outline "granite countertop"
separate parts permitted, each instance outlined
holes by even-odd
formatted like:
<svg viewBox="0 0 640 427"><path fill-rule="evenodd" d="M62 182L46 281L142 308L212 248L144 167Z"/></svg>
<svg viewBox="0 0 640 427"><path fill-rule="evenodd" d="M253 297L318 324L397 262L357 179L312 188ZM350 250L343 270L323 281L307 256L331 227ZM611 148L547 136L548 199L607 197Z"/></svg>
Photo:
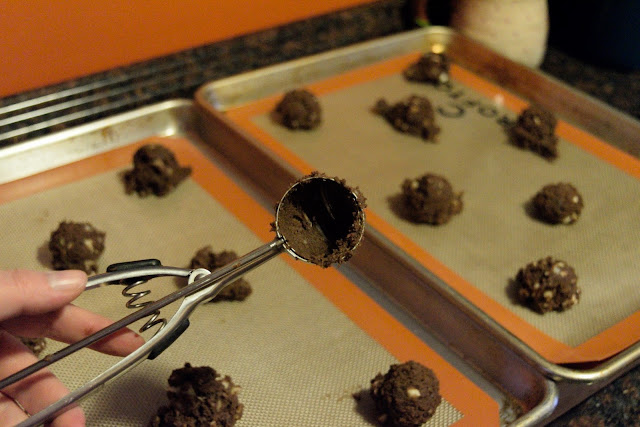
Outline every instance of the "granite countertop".
<svg viewBox="0 0 640 427"><path fill-rule="evenodd" d="M0 148L76 125L172 98L192 98L196 89L206 82L264 66L407 30L413 27L413 20L409 19L405 0L383 0L375 3L192 49L164 57L0 99ZM633 117L640 119L640 72L617 71L582 61L550 45L541 68L545 72ZM552 426L640 426L640 368L635 368L553 422Z"/></svg>

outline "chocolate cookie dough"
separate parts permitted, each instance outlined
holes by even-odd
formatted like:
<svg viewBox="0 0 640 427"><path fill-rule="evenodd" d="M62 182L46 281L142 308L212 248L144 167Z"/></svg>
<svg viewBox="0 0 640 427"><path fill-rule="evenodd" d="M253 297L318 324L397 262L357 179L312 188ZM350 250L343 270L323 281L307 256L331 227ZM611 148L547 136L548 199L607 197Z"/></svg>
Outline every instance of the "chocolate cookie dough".
<svg viewBox="0 0 640 427"><path fill-rule="evenodd" d="M420 137L426 141L435 142L440 129L435 123L435 119L434 110L431 103L427 98L411 94L408 98L391 105L384 99L379 99L373 109L374 112L384 117L393 127L401 132L406 133Z"/></svg>
<svg viewBox="0 0 640 427"><path fill-rule="evenodd" d="M341 263L350 259L364 232L365 222L365 199L358 189L347 186L344 180L337 178L330 178L317 171L297 181L287 192L276 208L276 222L272 225L277 234L285 240L285 247L300 258L325 268L334 263Z"/></svg>
<svg viewBox="0 0 640 427"><path fill-rule="evenodd" d="M310 130L315 128L321 123L322 113L320 103L315 95L305 89L296 89L286 93L282 99L276 106L273 115L276 122L280 123L290 129L295 130L301 129L304 130Z"/></svg>
<svg viewBox="0 0 640 427"><path fill-rule="evenodd" d="M558 155L557 149L558 139L555 133L555 128L557 124L557 120L553 113L542 108L534 105L522 111L515 124L511 129L511 140L516 146L533 151L548 160L554 160Z"/></svg>
<svg viewBox="0 0 640 427"><path fill-rule="evenodd" d="M211 246L206 246L197 251L190 263L190 268L204 268L212 272L217 269L224 266L237 259L238 255L233 251L222 251L214 254ZM239 278L222 289L218 295L209 301L214 302L225 300L230 301L243 301L253 292L250 283L243 278Z"/></svg>
<svg viewBox="0 0 640 427"><path fill-rule="evenodd" d="M574 269L565 262L549 256L529 264L519 270L516 276L516 283L518 287L518 295L523 304L538 312L543 314L550 311L563 311L578 303L582 291L577 285L577 277Z"/></svg>
<svg viewBox="0 0 640 427"><path fill-rule="evenodd" d="M379 421L387 425L402 427L415 427L420 426L431 418L441 402L441 397L439 393L439 382L432 370L415 361L409 361L402 364L393 364L385 375L379 374L371 381L370 393L380 414Z"/></svg>
<svg viewBox="0 0 640 427"><path fill-rule="evenodd" d="M138 149L133 157L133 169L125 172L123 176L126 194L130 194L134 192L143 197L153 194L159 197L165 196L172 191L186 178L191 174L191 168L180 166L171 150L159 144L148 144Z"/></svg>
<svg viewBox="0 0 640 427"><path fill-rule="evenodd" d="M104 249L105 237L105 233L97 230L94 226L89 223L80 223L68 221L64 221L59 224L57 229L51 233L50 240L48 245L52 258L52 266L54 270L77 269L85 271L87 274L96 273L98 269L97 261Z"/></svg>
<svg viewBox="0 0 640 427"><path fill-rule="evenodd" d="M411 179L405 179L402 185L402 193L407 216L413 221L419 223L425 223L433 225L439 225L447 223L453 216L460 213L463 207L462 197L462 193L454 193L452 186L447 179L442 176L430 173L428 173L417 178Z"/></svg>
<svg viewBox="0 0 640 427"><path fill-rule="evenodd" d="M450 59L443 53L430 52L420 57L416 63L412 64L406 69L403 72L404 77L410 81L422 82L436 84L441 84L449 81L449 77Z"/></svg>
<svg viewBox="0 0 640 427"><path fill-rule="evenodd" d="M39 356L46 347L47 344L46 339L41 337L33 338L20 337L21 342L31 350L36 357Z"/></svg>
<svg viewBox="0 0 640 427"><path fill-rule="evenodd" d="M242 417L243 405L239 402L237 394L240 388L234 384L229 376L221 377L213 368L205 366L199 367L193 367L187 362L183 368L174 370L168 380L169 386L167 393L169 404L158 409L157 413L149 423L149 427L200 426L208 426L231 427Z"/></svg>
<svg viewBox="0 0 640 427"><path fill-rule="evenodd" d="M584 206L583 198L574 186L568 183L558 183L544 186L532 199L532 205L535 211L536 216L545 221L552 224L571 224L577 221Z"/></svg>

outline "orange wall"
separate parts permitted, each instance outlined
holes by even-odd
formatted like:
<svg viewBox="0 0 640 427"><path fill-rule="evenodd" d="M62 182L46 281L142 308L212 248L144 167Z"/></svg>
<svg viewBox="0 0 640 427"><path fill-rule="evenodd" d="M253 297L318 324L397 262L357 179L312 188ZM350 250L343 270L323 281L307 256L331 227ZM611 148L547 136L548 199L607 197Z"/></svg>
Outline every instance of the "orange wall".
<svg viewBox="0 0 640 427"><path fill-rule="evenodd" d="M104 0L100 1L82 0L10 0L3 3L0 13L0 56L4 65L0 74L0 97L151 58L316 15L371 2L371 0L263 0L246 1L220 0L181 0L177 1L155 0Z"/></svg>

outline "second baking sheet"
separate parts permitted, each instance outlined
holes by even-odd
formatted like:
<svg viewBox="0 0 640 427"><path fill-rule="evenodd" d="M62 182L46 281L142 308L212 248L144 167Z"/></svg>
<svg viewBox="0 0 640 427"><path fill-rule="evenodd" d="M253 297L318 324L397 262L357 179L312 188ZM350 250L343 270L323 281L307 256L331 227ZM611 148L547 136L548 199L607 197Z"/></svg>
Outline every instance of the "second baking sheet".
<svg viewBox="0 0 640 427"><path fill-rule="evenodd" d="M343 176L360 187L369 199L371 224L542 355L557 364L602 360L631 345L640 338L634 323L639 319L640 293L637 283L640 270L635 260L640 259L640 218L637 204L640 199L640 166L637 160L563 122L559 123L559 158L552 163L510 144L503 123L513 121L526 102L459 67L452 67L453 84L443 88L406 82L399 73L420 55L416 53L395 58L307 86L320 97L324 115L322 126L311 132L293 132L274 123L269 114L282 94L227 111L228 117L259 139L268 149L304 173L314 169ZM548 255L563 259L575 268L583 291L580 304L565 312L540 315L516 303L512 281L519 267ZM396 205L402 181L429 172L445 175L457 191L464 191L464 211L442 227L414 224L397 215ZM442 129L436 145L395 131L380 117L371 113L371 108L381 96L393 103L411 94L426 95L436 107L438 124ZM547 226L528 215L526 205L543 184L571 181L585 198L585 208L579 221L571 226Z"/></svg>

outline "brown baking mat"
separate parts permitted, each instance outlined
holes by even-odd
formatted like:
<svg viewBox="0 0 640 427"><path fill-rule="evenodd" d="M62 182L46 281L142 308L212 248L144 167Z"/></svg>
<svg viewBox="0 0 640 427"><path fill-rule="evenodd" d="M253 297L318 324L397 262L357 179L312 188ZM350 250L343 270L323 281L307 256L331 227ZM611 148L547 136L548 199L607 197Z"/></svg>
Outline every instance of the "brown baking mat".
<svg viewBox="0 0 640 427"><path fill-rule="evenodd" d="M432 368L440 380L443 402L427 425L499 425L499 405L353 284L333 268L323 269L282 256L245 275L255 291L246 301L201 305L191 317L191 326L161 357L143 364L83 402L90 425L113 426L144 425L165 399L166 381L171 371L186 363L211 366L241 386L240 399L245 406L239 425L372 425L375 415L366 392L358 403L352 395L368 388L370 379L397 361L416 360ZM273 239L269 224L274 218L219 170L187 140L166 137L155 141L172 148L181 164L193 166L193 176L165 198L126 196L118 174L130 164L133 153L145 141L5 185L0 187L0 218L5 229L0 251L3 255L0 268L47 268L49 261L45 247L50 233L61 220L88 221L107 233L105 252L99 261L101 269L114 262L155 257L165 265L186 266L197 249L209 244L216 250L234 250L241 255ZM77 387L112 365L117 359L85 350L54 365L54 370L71 389ZM119 287L113 286L85 292L76 302L115 319L127 314ZM173 280L153 280L143 287L153 289L152 298L176 289ZM49 351L59 347L51 343Z"/></svg>
<svg viewBox="0 0 640 427"><path fill-rule="evenodd" d="M269 149L303 173L316 169L344 177L360 187L368 197L368 222L548 360L558 363L600 361L630 346L640 338L640 288L638 282L640 275L640 217L638 211L640 196L640 161L562 121L558 124L559 158L552 163L510 144L503 123L513 121L526 102L458 66L451 67L452 84L441 88L405 81L400 72L421 55L414 53L347 73L307 86L320 97L324 117L321 126L312 132L291 131L274 123L268 115L282 94L227 111L228 117L254 135ZM511 282L520 266L548 255L563 259L575 268L583 291L580 303L567 312L539 315L515 302ZM447 176L456 191L463 191L464 211L442 227L412 224L393 213L403 179L433 172ZM381 96L393 103L411 94L427 96L438 110L437 123L442 129L435 144L396 131L370 109ZM526 204L544 184L571 181L585 197L585 208L578 222L570 226L549 226L531 218L526 212Z"/></svg>

